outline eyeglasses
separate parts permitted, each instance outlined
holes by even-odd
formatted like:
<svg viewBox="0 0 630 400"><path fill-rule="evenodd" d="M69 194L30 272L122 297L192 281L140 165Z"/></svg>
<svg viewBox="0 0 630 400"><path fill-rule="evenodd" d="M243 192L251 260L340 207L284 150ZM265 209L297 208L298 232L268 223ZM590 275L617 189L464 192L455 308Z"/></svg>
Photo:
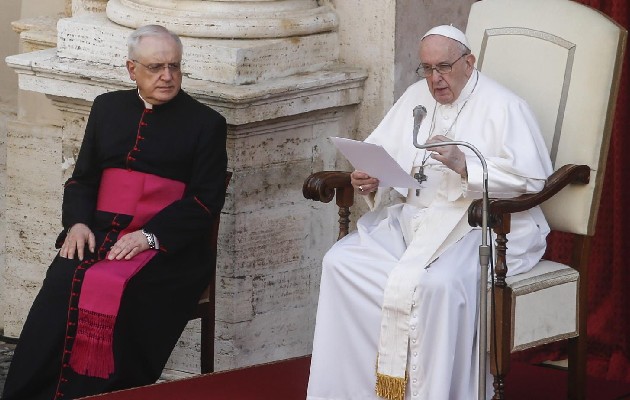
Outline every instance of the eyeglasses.
<svg viewBox="0 0 630 400"><path fill-rule="evenodd" d="M170 63L162 64L158 63L146 65L136 60L131 60L135 63L142 65L146 70L152 74L158 74L167 69L173 74L181 72L181 63Z"/></svg>
<svg viewBox="0 0 630 400"><path fill-rule="evenodd" d="M434 70L439 74L444 75L450 73L452 70L452 66L456 63L461 59L471 53L465 53L461 55L461 56L451 63L440 63L434 66L427 64L420 64L415 72L419 76L427 78L432 76Z"/></svg>

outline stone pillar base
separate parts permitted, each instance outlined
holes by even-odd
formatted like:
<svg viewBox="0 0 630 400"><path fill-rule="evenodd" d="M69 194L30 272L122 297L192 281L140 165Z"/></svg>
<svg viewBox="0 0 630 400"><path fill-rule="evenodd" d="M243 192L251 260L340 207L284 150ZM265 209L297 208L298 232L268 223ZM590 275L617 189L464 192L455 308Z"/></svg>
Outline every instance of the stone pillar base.
<svg viewBox="0 0 630 400"><path fill-rule="evenodd" d="M246 85L303 73L314 72L333 64L338 56L338 38L336 32L326 32L318 34L300 37L253 40L244 39L238 40L212 39L181 37L184 48L183 70L186 78L235 85ZM57 51L57 56L62 59L67 59L68 63L83 62L118 68L124 67L127 57L127 47L126 40L132 29L113 23L102 14L90 14L71 18L61 19L58 24L59 35Z"/></svg>

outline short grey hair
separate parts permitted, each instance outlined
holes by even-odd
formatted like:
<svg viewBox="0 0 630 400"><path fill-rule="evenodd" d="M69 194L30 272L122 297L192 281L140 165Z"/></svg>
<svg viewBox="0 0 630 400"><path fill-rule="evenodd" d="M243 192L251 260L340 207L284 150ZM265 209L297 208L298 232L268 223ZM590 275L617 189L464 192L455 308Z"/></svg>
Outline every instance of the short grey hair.
<svg viewBox="0 0 630 400"><path fill-rule="evenodd" d="M457 47L460 51L461 54L470 54L471 52L471 51L467 46L460 42L455 40Z"/></svg>
<svg viewBox="0 0 630 400"><path fill-rule="evenodd" d="M132 32L127 41L128 49L128 58L133 61L137 56L136 52L140 42L144 37L169 37L174 40L178 47L181 54L183 51L183 46L181 40L178 35L159 25L145 25Z"/></svg>

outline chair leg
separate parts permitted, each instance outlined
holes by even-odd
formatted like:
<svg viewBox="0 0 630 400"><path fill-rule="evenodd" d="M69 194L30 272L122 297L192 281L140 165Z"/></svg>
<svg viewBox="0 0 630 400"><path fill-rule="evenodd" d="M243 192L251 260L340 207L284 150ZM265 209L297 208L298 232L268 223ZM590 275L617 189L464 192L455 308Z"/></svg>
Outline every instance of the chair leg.
<svg viewBox="0 0 630 400"><path fill-rule="evenodd" d="M214 332L215 326L214 315L210 316L205 312L201 319L201 372L202 374L214 372Z"/></svg>
<svg viewBox="0 0 630 400"><path fill-rule="evenodd" d="M569 339L568 358L568 400L586 400L586 381L587 377L586 370L586 337L579 336L578 338Z"/></svg>
<svg viewBox="0 0 630 400"><path fill-rule="evenodd" d="M587 374L586 375L587 357L587 313L588 305L587 301L588 287L588 262L592 240L592 237L580 236L575 242L573 254L573 261L572 266L578 270L580 274L578 290L578 307L577 324L578 336L568 340L568 400L585 400L586 396Z"/></svg>
<svg viewBox="0 0 630 400"><path fill-rule="evenodd" d="M505 398L505 376L501 374L502 375L496 375L495 373L494 378L494 384L493 382L494 394L491 400L504 400Z"/></svg>
<svg viewBox="0 0 630 400"><path fill-rule="evenodd" d="M491 338L489 345L490 347L490 369L494 377L493 387L494 393L492 400L505 400L505 379L510 369L510 358L511 354L510 349L511 325L511 289L504 287L494 287L495 305L494 315L492 315L492 324L490 328Z"/></svg>
<svg viewBox="0 0 630 400"><path fill-rule="evenodd" d="M494 394L491 400L505 400L505 379L510 369L510 357L509 353L502 353L506 356L499 355L498 359L495 361L493 352L491 350L491 358L490 362L491 366L491 371L494 378L493 384Z"/></svg>

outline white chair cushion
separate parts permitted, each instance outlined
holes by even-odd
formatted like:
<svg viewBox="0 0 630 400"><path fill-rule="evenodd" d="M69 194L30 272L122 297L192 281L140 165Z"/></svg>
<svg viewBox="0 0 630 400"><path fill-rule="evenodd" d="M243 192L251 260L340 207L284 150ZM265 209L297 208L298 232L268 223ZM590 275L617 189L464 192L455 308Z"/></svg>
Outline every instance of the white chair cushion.
<svg viewBox="0 0 630 400"><path fill-rule="evenodd" d="M505 280L512 291L512 316L511 327L512 333L510 349L513 352L560 340L578 336L578 303L579 273L568 266L547 260L543 260L527 273L509 277ZM489 297L488 306L489 314L491 301ZM491 332L490 326L487 332Z"/></svg>

